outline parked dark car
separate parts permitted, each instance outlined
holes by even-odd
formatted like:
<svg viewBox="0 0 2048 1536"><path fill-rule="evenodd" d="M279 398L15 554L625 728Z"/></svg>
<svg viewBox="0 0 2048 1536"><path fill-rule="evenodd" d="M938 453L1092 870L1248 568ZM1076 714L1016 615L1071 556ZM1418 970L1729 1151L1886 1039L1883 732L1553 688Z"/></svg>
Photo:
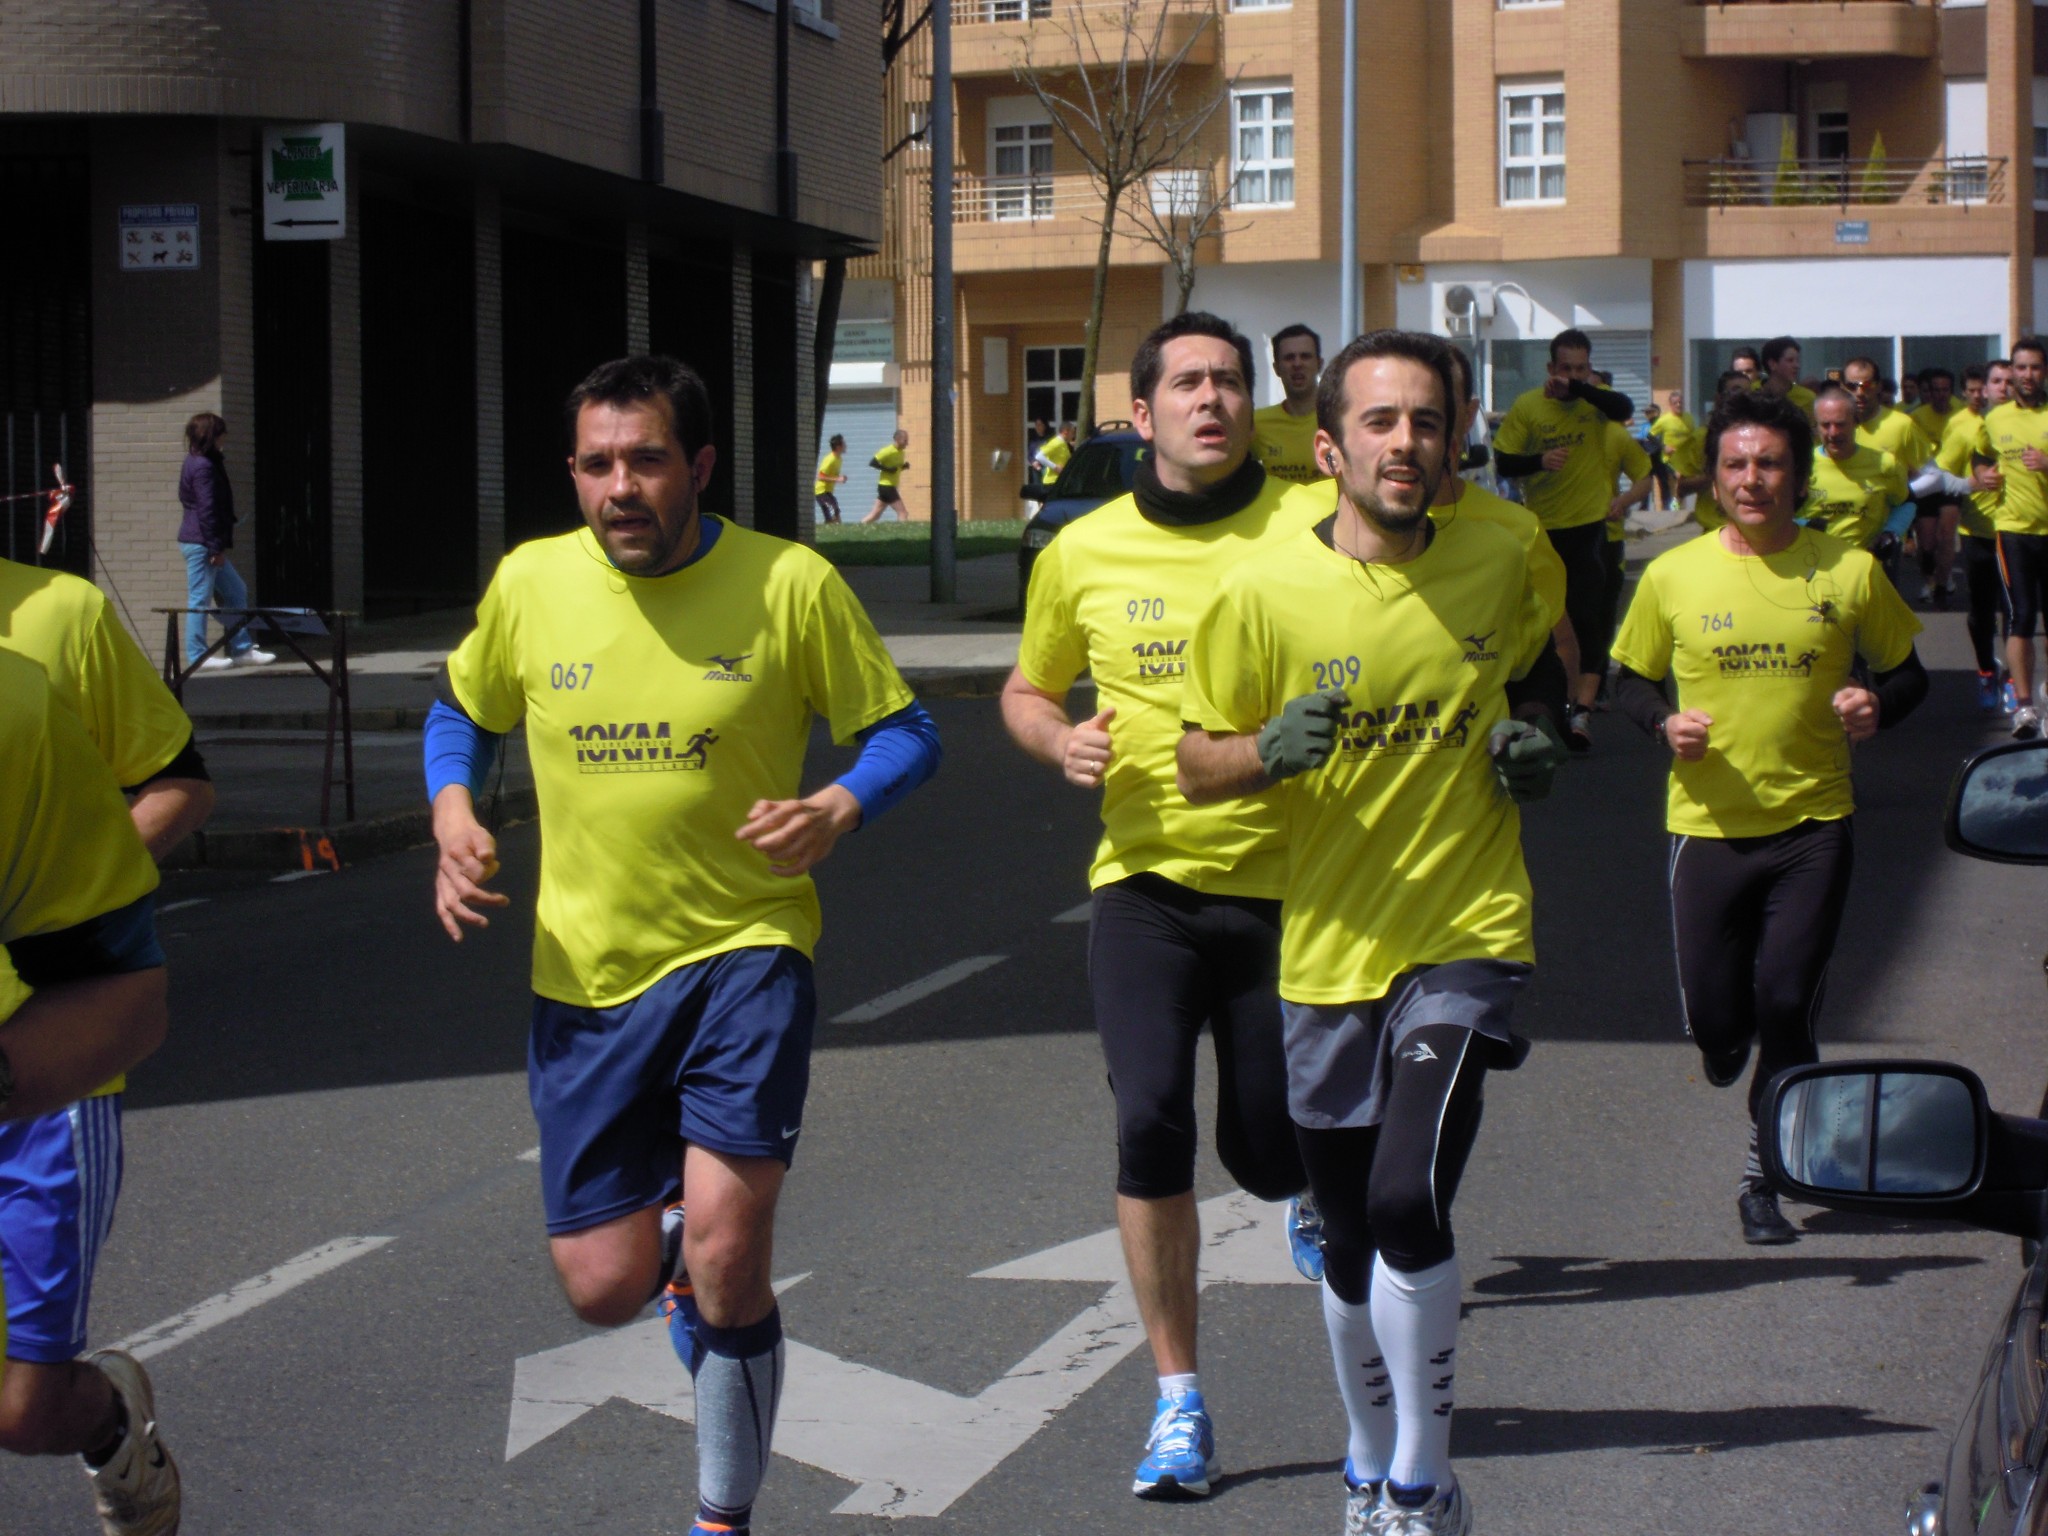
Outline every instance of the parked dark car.
<svg viewBox="0 0 2048 1536"><path fill-rule="evenodd" d="M2044 1302L2048 1287L2048 1099L2038 1119L1994 1113L1979 1078L1960 1066L1934 1061L1842 1061L1790 1069L1771 1080L1760 1109L1764 1171L1790 1198L1837 1209L1913 1219L1957 1221L2023 1238L2026 1267L1992 1339L1986 1365L1951 1446L1943 1474L1909 1498L1905 1517L1908 1536L2048 1536L2048 1352L2044 1352ZM1967 761L1952 788L1946 819L1948 844L1966 855L2008 863L2048 864L2048 740L1997 745Z"/></svg>
<svg viewBox="0 0 2048 1536"><path fill-rule="evenodd" d="M1019 550L1018 605L1023 608L1033 562L1062 527L1132 489L1138 464L1149 450L1147 443L1126 421L1104 424L1077 447L1055 481L1025 484L1019 495L1041 505L1025 526Z"/></svg>

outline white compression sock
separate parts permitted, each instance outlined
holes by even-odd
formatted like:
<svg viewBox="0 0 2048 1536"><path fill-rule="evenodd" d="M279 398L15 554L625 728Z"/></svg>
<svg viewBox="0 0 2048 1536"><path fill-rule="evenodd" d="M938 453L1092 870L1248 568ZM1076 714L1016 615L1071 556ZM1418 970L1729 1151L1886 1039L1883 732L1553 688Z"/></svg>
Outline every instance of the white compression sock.
<svg viewBox="0 0 2048 1536"><path fill-rule="evenodd" d="M1343 1301L1325 1280L1322 1289L1323 1311L1338 1383L1349 1421L1348 1465L1352 1476L1363 1483L1384 1480L1394 1451L1396 1423L1393 1394L1385 1362L1374 1330L1370 1298L1356 1306Z"/></svg>
<svg viewBox="0 0 2048 1536"><path fill-rule="evenodd" d="M1370 1306L1374 1330L1391 1379L1397 1415L1396 1443L1387 1476L1403 1486L1442 1485L1450 1478L1449 1446L1456 1348L1462 1294L1460 1273L1456 1255L1433 1267L1410 1274L1391 1268L1382 1255L1375 1261Z"/></svg>
<svg viewBox="0 0 2048 1536"><path fill-rule="evenodd" d="M1200 1385L1198 1371L1178 1374L1162 1374L1157 1377L1158 1395L1161 1399L1172 1400L1190 1393L1199 1393Z"/></svg>

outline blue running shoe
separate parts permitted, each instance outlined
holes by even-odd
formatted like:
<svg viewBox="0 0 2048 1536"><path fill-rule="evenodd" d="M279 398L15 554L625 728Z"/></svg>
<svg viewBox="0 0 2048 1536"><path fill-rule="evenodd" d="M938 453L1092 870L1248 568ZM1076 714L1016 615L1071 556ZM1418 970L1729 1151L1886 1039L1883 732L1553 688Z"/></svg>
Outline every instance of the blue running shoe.
<svg viewBox="0 0 2048 1536"><path fill-rule="evenodd" d="M681 1252L684 1207L679 1201L665 1209L663 1216L663 1262L671 1277L658 1300L658 1313L668 1320L671 1346L694 1380L706 1352L697 1331L700 1318L693 1287L682 1261Z"/></svg>
<svg viewBox="0 0 2048 1536"><path fill-rule="evenodd" d="M750 1526L743 1525L737 1526L707 1521L700 1516L692 1525L689 1536L750 1536Z"/></svg>
<svg viewBox="0 0 2048 1536"><path fill-rule="evenodd" d="M1189 1391L1171 1399L1158 1399L1156 1416L1149 1435L1147 1455L1137 1468L1131 1490L1139 1497L1162 1499L1207 1496L1222 1467L1215 1452L1213 1430L1200 1391Z"/></svg>
<svg viewBox="0 0 2048 1536"><path fill-rule="evenodd" d="M2007 678L2003 684L2001 701L2003 714L2012 715L2019 707L2018 695L2011 679Z"/></svg>
<svg viewBox="0 0 2048 1536"><path fill-rule="evenodd" d="M1978 673L1977 678L1977 702L1980 712L1987 714L1997 714L2003 711L2002 689L1995 673Z"/></svg>
<svg viewBox="0 0 2048 1536"><path fill-rule="evenodd" d="M1324 1231L1323 1220L1311 1194L1304 1191L1289 1201L1288 1220L1288 1239L1292 1260L1298 1272L1306 1279L1320 1283L1324 1274Z"/></svg>

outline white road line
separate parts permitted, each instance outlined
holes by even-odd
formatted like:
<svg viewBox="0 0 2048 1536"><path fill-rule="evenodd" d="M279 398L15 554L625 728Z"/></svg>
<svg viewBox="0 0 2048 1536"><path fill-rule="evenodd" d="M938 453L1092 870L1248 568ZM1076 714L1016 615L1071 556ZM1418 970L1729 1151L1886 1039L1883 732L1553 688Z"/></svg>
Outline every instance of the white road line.
<svg viewBox="0 0 2048 1536"><path fill-rule="evenodd" d="M288 872L272 878L270 883L287 883L318 876L327 875L333 871L323 869L312 869Z"/></svg>
<svg viewBox="0 0 2048 1536"><path fill-rule="evenodd" d="M211 898L194 898L178 901L161 906L156 909L158 916L208 903Z"/></svg>
<svg viewBox="0 0 2048 1536"><path fill-rule="evenodd" d="M142 1360L153 1358L203 1333L274 1300L305 1283L395 1241L392 1236L345 1237L314 1248L193 1307L129 1336L117 1345Z"/></svg>
<svg viewBox="0 0 2048 1536"><path fill-rule="evenodd" d="M1053 917L1051 921L1056 924L1077 924L1089 922L1092 912L1092 901L1084 902Z"/></svg>
<svg viewBox="0 0 2048 1536"><path fill-rule="evenodd" d="M519 1154L516 1160L526 1162L538 1164L541 1156L541 1149L538 1145L528 1150Z"/></svg>
<svg viewBox="0 0 2048 1536"><path fill-rule="evenodd" d="M1006 960L1007 955L981 955L961 960L834 1017L831 1022L835 1024L850 1024L871 1022L925 998Z"/></svg>

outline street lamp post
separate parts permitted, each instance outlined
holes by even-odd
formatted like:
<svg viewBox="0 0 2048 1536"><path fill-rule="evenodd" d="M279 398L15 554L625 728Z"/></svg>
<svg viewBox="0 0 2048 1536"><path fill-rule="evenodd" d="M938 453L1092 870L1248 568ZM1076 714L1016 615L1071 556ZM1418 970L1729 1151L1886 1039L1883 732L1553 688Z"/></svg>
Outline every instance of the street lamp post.
<svg viewBox="0 0 2048 1536"><path fill-rule="evenodd" d="M955 419L953 405L954 352L953 215L952 161L954 132L950 22L951 0L931 0L932 78L929 131L931 163L932 272L931 367L932 496L930 554L930 593L933 603L952 603L956 592Z"/></svg>

